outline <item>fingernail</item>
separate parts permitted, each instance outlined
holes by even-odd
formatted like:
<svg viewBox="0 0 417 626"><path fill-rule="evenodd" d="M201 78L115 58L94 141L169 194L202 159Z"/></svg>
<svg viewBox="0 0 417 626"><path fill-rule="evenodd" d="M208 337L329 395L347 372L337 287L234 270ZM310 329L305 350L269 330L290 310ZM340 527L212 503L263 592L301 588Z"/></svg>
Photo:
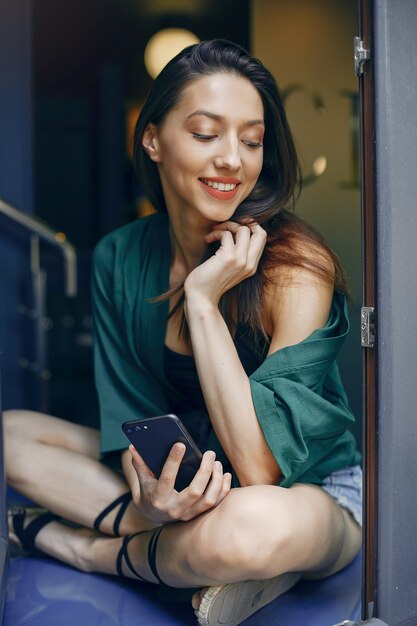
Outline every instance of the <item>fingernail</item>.
<svg viewBox="0 0 417 626"><path fill-rule="evenodd" d="M214 451L208 451L207 454L207 456L209 460L214 462L214 461L216 457L216 455Z"/></svg>
<svg viewBox="0 0 417 626"><path fill-rule="evenodd" d="M215 461L214 466L216 471L217 471L221 472L222 470L222 463L219 461Z"/></svg>

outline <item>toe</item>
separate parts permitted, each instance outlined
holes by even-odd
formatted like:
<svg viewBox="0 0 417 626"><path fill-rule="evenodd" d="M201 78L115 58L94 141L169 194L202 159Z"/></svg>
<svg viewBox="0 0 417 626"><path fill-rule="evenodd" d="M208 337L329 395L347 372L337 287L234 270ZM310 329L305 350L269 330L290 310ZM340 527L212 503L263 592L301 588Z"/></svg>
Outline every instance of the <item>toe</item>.
<svg viewBox="0 0 417 626"><path fill-rule="evenodd" d="M9 538L13 543L18 544L19 542L17 536L14 531L13 520L13 516L11 511L8 511L7 516L8 514L8 530Z"/></svg>
<svg viewBox="0 0 417 626"><path fill-rule="evenodd" d="M192 597L192 606L194 610L198 610L199 607L201 602L201 591L197 591Z"/></svg>

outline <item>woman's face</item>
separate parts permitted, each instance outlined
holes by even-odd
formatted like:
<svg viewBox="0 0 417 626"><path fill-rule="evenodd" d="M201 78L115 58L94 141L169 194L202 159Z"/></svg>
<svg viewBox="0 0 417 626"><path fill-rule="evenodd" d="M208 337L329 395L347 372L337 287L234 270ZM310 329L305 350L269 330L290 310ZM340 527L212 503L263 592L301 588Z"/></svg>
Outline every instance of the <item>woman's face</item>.
<svg viewBox="0 0 417 626"><path fill-rule="evenodd" d="M202 77L190 83L184 88L178 105L170 111L159 126L150 125L145 133L143 143L151 159L157 162L166 203L170 214L186 212L188 217L194 215L198 222L218 222L228 220L242 201L250 194L262 169L263 159L264 111L260 95L247 79L227 73L218 73Z"/></svg>

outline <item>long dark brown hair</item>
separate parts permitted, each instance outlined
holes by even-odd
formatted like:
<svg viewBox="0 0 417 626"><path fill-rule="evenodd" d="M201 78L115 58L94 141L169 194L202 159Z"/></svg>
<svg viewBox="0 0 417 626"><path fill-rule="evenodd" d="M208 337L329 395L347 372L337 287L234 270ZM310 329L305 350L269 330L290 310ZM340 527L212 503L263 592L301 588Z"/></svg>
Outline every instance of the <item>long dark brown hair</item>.
<svg viewBox="0 0 417 626"><path fill-rule="evenodd" d="M248 218L257 222L267 231L267 243L255 275L245 280L222 296L219 307L230 329L237 323L246 325L253 333L255 337L266 336L263 320L263 298L265 287L276 274L275 268L284 265L306 269L347 294L347 287L344 272L336 255L328 246L319 233L294 214L294 206L301 189L301 173L293 140L277 85L274 78L258 59L254 58L242 47L226 40L219 39L203 42L186 48L169 62L155 80L143 107L136 126L134 140L134 155L135 167L151 203L159 211L167 211L157 165L148 156L142 145L143 135L149 123L158 125L179 101L183 89L189 82L213 73L228 73L247 78L258 92L263 102L265 129L263 166L256 184L250 195L239 205L231 219L239 222ZM183 295L169 315L182 314L181 334L189 342L189 335L183 313ZM156 299L167 299L182 289L183 282ZM214 253L219 244L211 244L201 262Z"/></svg>

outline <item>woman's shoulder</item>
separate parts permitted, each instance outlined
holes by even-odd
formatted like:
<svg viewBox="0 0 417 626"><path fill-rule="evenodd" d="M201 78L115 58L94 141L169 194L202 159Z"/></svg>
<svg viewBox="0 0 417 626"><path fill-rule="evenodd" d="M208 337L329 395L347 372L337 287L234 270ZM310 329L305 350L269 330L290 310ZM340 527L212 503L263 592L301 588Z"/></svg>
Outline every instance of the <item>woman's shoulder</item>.
<svg viewBox="0 0 417 626"><path fill-rule="evenodd" d="M266 297L276 299L286 291L293 288L309 289L315 287L326 287L332 291L335 286L336 272L335 255L322 239L308 236L295 229L286 229L284 233L268 246L265 268Z"/></svg>
<svg viewBox="0 0 417 626"><path fill-rule="evenodd" d="M287 286L294 282L302 281L307 283L316 282L321 279L330 282L334 281L335 275L335 256L322 237L311 228L306 225L308 229L304 232L296 228L289 227L283 228L279 236L268 245L268 261L266 269L268 282L280 286Z"/></svg>
<svg viewBox="0 0 417 626"><path fill-rule="evenodd" d="M316 328L322 326L328 318L331 308L335 284L336 269L330 250L318 240L307 238L295 231L287 233L285 240L276 250L269 251L269 261L266 273L266 286L264 294L265 316L269 332L273 338L273 348L279 349L284 346L300 342Z"/></svg>

